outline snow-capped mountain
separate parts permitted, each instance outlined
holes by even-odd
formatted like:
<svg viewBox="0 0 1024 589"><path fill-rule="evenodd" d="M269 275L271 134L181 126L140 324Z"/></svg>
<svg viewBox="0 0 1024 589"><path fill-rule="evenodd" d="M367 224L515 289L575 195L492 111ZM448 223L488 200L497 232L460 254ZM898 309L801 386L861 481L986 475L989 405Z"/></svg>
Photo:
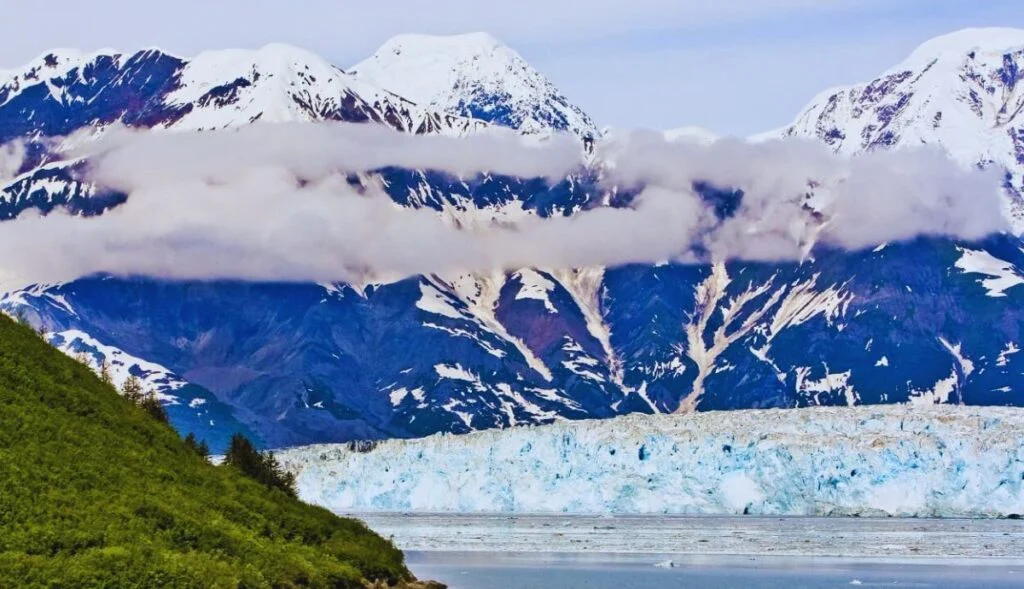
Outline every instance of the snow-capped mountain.
<svg viewBox="0 0 1024 589"><path fill-rule="evenodd" d="M905 60L869 82L826 90L813 99L791 126L760 137L793 136L821 139L839 153L852 154L868 150L927 144L940 146L967 165L999 166L1007 170L1006 187L1008 209L1018 231L1024 230L1024 76L1024 29L966 29L925 42Z"/></svg>
<svg viewBox="0 0 1024 589"><path fill-rule="evenodd" d="M182 58L152 48L129 54L109 50L88 54L70 50L51 51L19 69L0 72L0 102L5 114L0 131L0 143L17 137L64 136L87 125L93 127L119 122L149 128L209 129L260 121L315 121L320 120L373 121L411 132L462 131L470 121L420 108L405 99L364 82L309 52L283 44L271 44L257 50L229 50L204 52L193 58Z"/></svg>
<svg viewBox="0 0 1024 589"><path fill-rule="evenodd" d="M217 435L228 435L242 423L268 445L419 436L643 412L890 403L1024 405L1019 385L1023 378L1024 252L1017 237L996 235L972 244L931 237L855 252L819 248L802 263L739 263L570 269L525 268L510 272L418 276L388 284L287 284L170 281L92 277L66 284L35 286L0 296L0 309L26 308L29 320L55 334L73 334L104 356L124 354L210 393L231 415L215 419ZM481 83L460 86L465 104L492 105L491 110L434 112L427 102L375 87L360 66L350 75L305 52L275 45L255 52L215 51L187 61L151 49L130 55L53 53L9 74L0 90L0 133L5 139L60 135L115 123L172 130L248 124L249 120L338 120L384 124L409 132L460 133L479 124L503 124L527 132L584 129L556 90L522 94ZM611 201L590 172L558 181L485 175L462 179L432 170L385 169L367 174L400 206L431 209L463 225L535 215L566 215ZM0 219L63 205L81 214L101 214L125 201L124 194L100 194L73 174L78 162L51 161L44 144L31 142L28 162L0 197ZM455 54L479 56L456 72L459 80L498 79L507 85L534 78L518 69L507 76L505 51L480 52L491 41L469 35ZM694 186L707 199L743 197L728 187ZM435 87L449 88L445 68ZM408 66L399 59L397 79Z"/></svg>
<svg viewBox="0 0 1024 589"><path fill-rule="evenodd" d="M595 137L598 131L590 117L567 100L558 89L511 48L485 32L452 36L400 35L389 40L370 57L348 69L355 77L391 91L430 109L469 118L479 119L527 133L536 133L554 130L571 132L582 137Z"/></svg>
<svg viewBox="0 0 1024 589"><path fill-rule="evenodd" d="M259 121L283 122L324 121L374 122L412 133L461 134L484 126L483 122L420 108L408 100L359 80L314 54L288 45L274 44L255 50L208 51L188 60L152 48L130 54L108 51L86 54L70 50L51 51L19 69L0 72L0 144L21 138L35 139L66 136L81 129L91 129L95 136L114 122L140 128L187 130L223 128ZM93 188L76 180L75 162L55 160L41 144L30 144L29 156L17 177L0 188L0 219L9 219L30 206L46 212L63 205L76 212L94 213L118 204L118 195L95 194Z"/></svg>
<svg viewBox="0 0 1024 589"><path fill-rule="evenodd" d="M1024 418L1019 410L991 408L889 406L765 411L713 412L683 416L631 416L457 436L439 435L417 440L392 440L373 445L316 445L279 452L278 457L296 477L301 498L339 512L412 512L696 514L848 515L938 517L985 517L1019 515L1024 505L1024 483L1020 471L1024 450L1019 434Z"/></svg>

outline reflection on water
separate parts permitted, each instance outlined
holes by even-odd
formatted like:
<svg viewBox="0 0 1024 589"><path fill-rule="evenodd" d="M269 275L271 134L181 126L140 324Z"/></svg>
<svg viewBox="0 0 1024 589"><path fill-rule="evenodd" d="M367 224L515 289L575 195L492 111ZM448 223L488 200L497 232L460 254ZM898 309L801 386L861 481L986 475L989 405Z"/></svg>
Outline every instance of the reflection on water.
<svg viewBox="0 0 1024 589"><path fill-rule="evenodd" d="M408 565L419 578L438 580L449 585L450 589L659 589L677 588L696 589L816 589L866 587L949 589L1019 589L1024 586L1024 567L999 565L985 566L953 566L941 564L904 564L833 561L809 558L795 559L702 556L698 557L670 557L654 555L573 555L413 552L408 554Z"/></svg>

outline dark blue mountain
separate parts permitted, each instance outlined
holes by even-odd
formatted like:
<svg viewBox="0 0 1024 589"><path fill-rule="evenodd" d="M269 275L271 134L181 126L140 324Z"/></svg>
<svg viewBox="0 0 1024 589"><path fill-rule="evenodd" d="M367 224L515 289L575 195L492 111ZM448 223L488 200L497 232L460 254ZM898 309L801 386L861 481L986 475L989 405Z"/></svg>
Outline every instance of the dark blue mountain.
<svg viewBox="0 0 1024 589"><path fill-rule="evenodd" d="M414 436L643 412L908 402L1024 405L1024 357L1018 353L1024 321L1024 254L1017 236L997 235L972 244L928 237L854 253L818 248L802 263L631 266L569 270L536 269L470 275L422 276L387 284L288 284L167 281L92 277L58 285L36 285L6 293L0 303L10 313L21 309L65 351L115 363L121 374L135 373L164 395L176 425L220 445L232 431L245 430L266 445ZM48 56L0 81L0 138L40 138L113 124L192 129L244 124L254 120L340 120L388 125L404 131L458 133L482 123L444 112L432 112L297 50L274 46L259 51L206 54L189 61L151 50L130 55ZM540 215L569 215L602 202L604 196L589 172L552 185L542 180L487 176L463 180L433 171L378 169L392 198L402 206L434 208L440 215L486 216L512 209ZM2 190L0 219L10 219L29 209L96 215L122 203L125 195L100 193L78 179L80 162L58 161L38 139L25 170ZM728 187L696 186L722 218L734 214L744 195Z"/></svg>

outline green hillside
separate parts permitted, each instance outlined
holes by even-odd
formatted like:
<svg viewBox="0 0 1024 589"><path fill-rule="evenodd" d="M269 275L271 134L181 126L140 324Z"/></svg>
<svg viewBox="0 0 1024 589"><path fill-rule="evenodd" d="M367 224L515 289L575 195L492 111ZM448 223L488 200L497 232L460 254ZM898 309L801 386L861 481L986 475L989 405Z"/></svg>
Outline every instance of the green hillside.
<svg viewBox="0 0 1024 589"><path fill-rule="evenodd" d="M0 314L0 587L247 587L364 587L367 579L391 585L411 580L400 551L357 521L340 518L260 485L227 466L212 466L188 448L171 428L157 421L97 379L89 369L50 347L30 330Z"/></svg>

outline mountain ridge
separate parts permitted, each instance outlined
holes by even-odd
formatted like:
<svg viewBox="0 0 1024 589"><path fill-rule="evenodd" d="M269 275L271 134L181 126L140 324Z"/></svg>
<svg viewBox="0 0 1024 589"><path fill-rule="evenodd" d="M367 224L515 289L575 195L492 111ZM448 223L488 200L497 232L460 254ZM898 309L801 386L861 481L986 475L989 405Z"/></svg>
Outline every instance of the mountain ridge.
<svg viewBox="0 0 1024 589"><path fill-rule="evenodd" d="M126 370L141 374L154 365L197 388L171 406L174 422L186 431L249 427L269 446L470 431L641 412L889 403L1024 405L1016 385L1024 375L1023 341L1024 253L1016 236L995 235L974 242L926 237L854 252L818 247L800 262L631 265L575 269L528 268L509 271L416 276L399 282L364 284L298 284L170 281L92 277L0 295L0 307L12 313L23 308L34 324L74 342L97 359L102 351L127 359ZM555 181L493 176L458 178L428 170L386 169L356 179L381 185L397 206L431 210L459 225L574 214L598 206L627 206L634 192L600 186L600 169ZM0 201L0 218L11 218L33 207L45 212L67 205L78 214L99 214L119 204L117 194L99 198L45 167L22 178ZM141 60L124 73L122 85L141 89L100 113L100 120L166 121L138 105L165 104L166 88L148 89L140 81L179 72L180 63ZM247 97L237 69L211 77L208 86L174 108L203 111L202 96ZM386 121L378 107L328 110L331 120ZM0 105L0 130L50 103L40 100L17 108ZM704 199L735 199L742 206L743 191L703 184L693 188ZM84 129L96 121L72 102L67 113ZM327 78L313 74L317 81L295 81L314 95ZM215 419L206 414L215 401L228 411ZM432 121L458 116L424 110ZM502 104L504 93L487 98Z"/></svg>

